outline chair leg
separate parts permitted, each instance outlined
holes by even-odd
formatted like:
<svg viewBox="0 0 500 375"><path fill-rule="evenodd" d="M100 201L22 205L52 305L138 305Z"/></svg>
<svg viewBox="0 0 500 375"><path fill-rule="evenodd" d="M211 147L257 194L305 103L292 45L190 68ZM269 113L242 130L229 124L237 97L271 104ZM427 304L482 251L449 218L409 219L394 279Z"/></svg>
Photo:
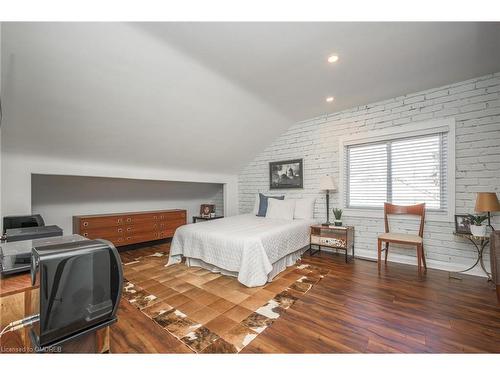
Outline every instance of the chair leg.
<svg viewBox="0 0 500 375"><path fill-rule="evenodd" d="M424 269L427 270L426 263L425 252L423 244L421 245L422 253L422 258Z"/></svg>
<svg viewBox="0 0 500 375"><path fill-rule="evenodd" d="M422 249L421 245L417 245L417 259L418 269L418 273L421 273L422 271Z"/></svg>
<svg viewBox="0 0 500 375"><path fill-rule="evenodd" d="M388 253L389 251L389 242L386 242L385 245L386 246L385 249L385 264L387 264Z"/></svg>
<svg viewBox="0 0 500 375"><path fill-rule="evenodd" d="M378 240L378 267L380 271L381 259L382 243L382 241L380 240Z"/></svg>

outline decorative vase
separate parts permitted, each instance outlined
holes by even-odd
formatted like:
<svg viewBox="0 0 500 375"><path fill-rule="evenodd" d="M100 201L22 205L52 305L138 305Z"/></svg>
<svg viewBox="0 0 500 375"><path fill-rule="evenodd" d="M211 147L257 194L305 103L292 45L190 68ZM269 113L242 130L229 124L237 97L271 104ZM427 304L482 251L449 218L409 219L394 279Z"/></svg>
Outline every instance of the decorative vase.
<svg viewBox="0 0 500 375"><path fill-rule="evenodd" d="M475 225L471 224L470 226L470 230L472 235L480 237L484 237L486 234L486 226L480 225Z"/></svg>
<svg viewBox="0 0 500 375"><path fill-rule="evenodd" d="M342 220L339 219L335 219L334 221L334 225L336 226L340 226L338 227L342 226Z"/></svg>

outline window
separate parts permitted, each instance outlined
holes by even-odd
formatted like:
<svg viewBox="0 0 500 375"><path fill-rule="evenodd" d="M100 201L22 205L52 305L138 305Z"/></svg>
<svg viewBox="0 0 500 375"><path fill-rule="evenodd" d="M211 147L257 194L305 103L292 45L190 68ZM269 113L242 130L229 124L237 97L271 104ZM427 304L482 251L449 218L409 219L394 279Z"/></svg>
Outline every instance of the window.
<svg viewBox="0 0 500 375"><path fill-rule="evenodd" d="M343 205L347 208L382 208L385 202L403 205L408 205L425 202L427 210L442 211L447 211L448 205L448 190L447 186L448 176L448 132L411 136L354 144L345 145L344 197L345 201Z"/></svg>

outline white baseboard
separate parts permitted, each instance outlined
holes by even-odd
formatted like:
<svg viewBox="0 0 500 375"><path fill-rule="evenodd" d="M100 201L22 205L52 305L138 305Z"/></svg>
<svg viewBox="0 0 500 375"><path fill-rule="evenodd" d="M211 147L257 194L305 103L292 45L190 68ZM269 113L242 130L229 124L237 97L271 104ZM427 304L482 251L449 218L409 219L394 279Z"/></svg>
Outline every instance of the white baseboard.
<svg viewBox="0 0 500 375"><path fill-rule="evenodd" d="M435 260L430 259L426 259L427 267L432 269L436 269L451 272L458 272L463 270L467 268L472 265L472 263L468 265L462 264L456 264ZM395 253L389 253L388 261L404 264L412 265L417 266L417 261L415 257L408 256ZM377 261L377 256L371 252L364 250L355 250L355 257L361 259L373 261ZM471 270L464 274L482 277L487 278L479 264ZM489 270L489 265L485 264L486 269ZM322 250L322 251L331 252L335 251L329 250Z"/></svg>

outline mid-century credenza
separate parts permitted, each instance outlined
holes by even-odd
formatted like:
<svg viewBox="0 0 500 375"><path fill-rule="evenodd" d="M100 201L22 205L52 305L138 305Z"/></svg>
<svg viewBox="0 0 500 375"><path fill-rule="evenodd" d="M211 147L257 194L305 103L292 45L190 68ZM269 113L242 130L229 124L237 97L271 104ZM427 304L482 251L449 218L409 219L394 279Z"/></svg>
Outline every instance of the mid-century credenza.
<svg viewBox="0 0 500 375"><path fill-rule="evenodd" d="M173 237L176 229L182 225L186 224L187 216L186 210L173 209L169 210L119 213L94 215L73 216L73 234L79 234L90 239L105 239L111 242L116 246L122 246L163 239Z"/></svg>

